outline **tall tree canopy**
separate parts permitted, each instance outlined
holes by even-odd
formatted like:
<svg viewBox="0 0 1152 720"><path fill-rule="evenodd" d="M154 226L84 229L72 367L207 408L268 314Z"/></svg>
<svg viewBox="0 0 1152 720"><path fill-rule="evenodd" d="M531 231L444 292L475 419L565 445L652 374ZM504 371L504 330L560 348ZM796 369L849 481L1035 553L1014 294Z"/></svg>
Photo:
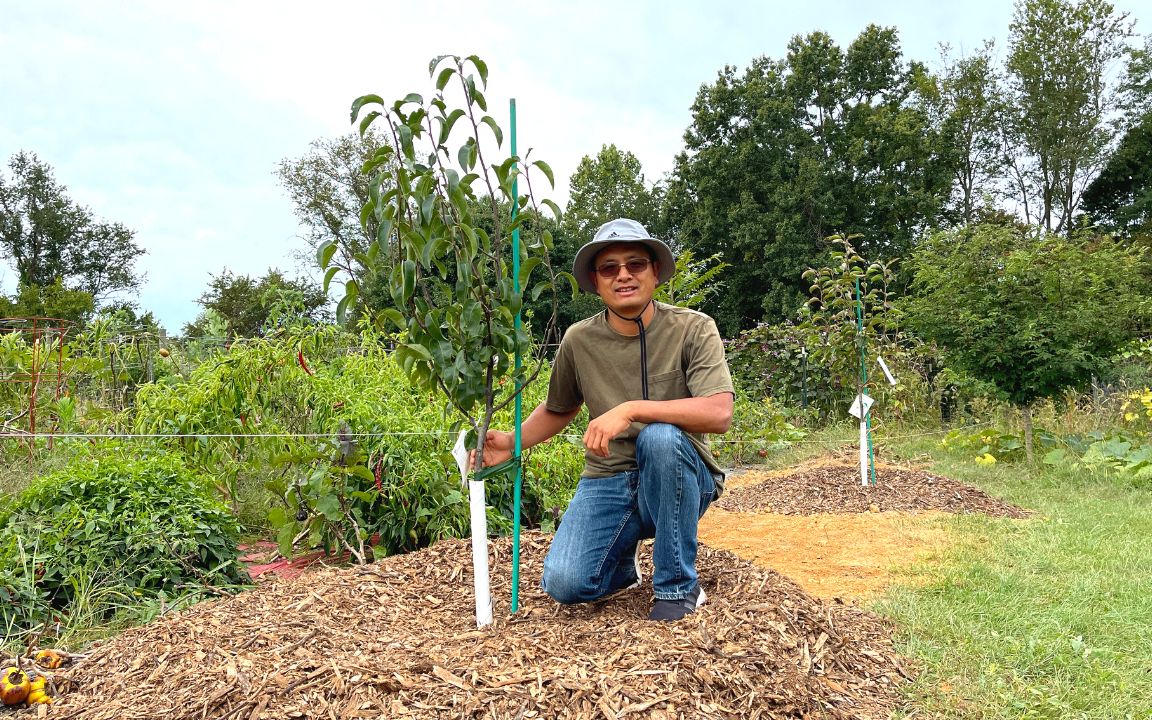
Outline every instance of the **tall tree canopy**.
<svg viewBox="0 0 1152 720"><path fill-rule="evenodd" d="M949 209L950 220L958 225L975 222L979 211L989 209L1004 192L1002 181L1007 177L1006 162L1001 133L1005 112L1002 84L992 57L993 43L987 42L973 55L955 58L948 47L944 49L942 68L938 77L938 121L944 141L941 148L952 155L948 165L953 171L952 203Z"/></svg>
<svg viewBox="0 0 1152 720"><path fill-rule="evenodd" d="M806 266L817 265L828 249L825 238L835 233L860 234L861 251L877 259L904 254L917 234L937 221L951 187L950 153L944 153L923 95L930 85L922 65L904 62L895 29L869 26L844 51L823 32L794 37L783 60L760 57L740 76L733 67L725 67L715 84L701 88L693 105L693 121L685 135L686 151L679 155L666 202L669 224L684 245L704 257L719 253L730 266L723 275L728 291L709 309L726 335L762 320L776 320L794 313L804 301L806 286L800 277Z"/></svg>
<svg viewBox="0 0 1152 720"><path fill-rule="evenodd" d="M1152 236L1152 111L1148 111L1142 120L1126 133L1098 176L1094 179L1085 192L1083 202L1084 209L1094 223L1106 229L1128 235L1138 234Z"/></svg>
<svg viewBox="0 0 1152 720"><path fill-rule="evenodd" d="M1112 67L1131 51L1128 44L1133 25L1106 0L1018 0L1011 25L1007 65L1009 101L1006 145L1019 149L1015 159L1015 182L1018 199L1027 221L1051 231L1071 233L1072 219L1088 182L1097 174L1107 156L1113 134L1106 117L1119 104L1121 87L1107 78Z"/></svg>
<svg viewBox="0 0 1152 720"><path fill-rule="evenodd" d="M582 158L570 179L570 198L563 217L563 227L582 244L590 239L600 225L614 218L625 217L636 220L654 233L656 229L658 206L658 194L646 183L640 160L633 153L619 149L615 144L604 145L594 158L586 155Z"/></svg>
<svg viewBox="0 0 1152 720"><path fill-rule="evenodd" d="M299 158L282 160L275 174L292 201L309 249L301 257L313 263L316 249L327 242L337 246L337 261L360 286L359 304L371 309L383 308L388 303L387 277L394 262L387 262L392 253L385 253L383 265L366 262L366 250L379 239L386 250L390 245L388 238L378 238L379 224L373 216L361 217L361 210L369 199L371 178L363 172L363 167L387 142L377 130L370 129L362 135L353 133L333 139L320 139L313 142L306 154ZM381 271L378 275L368 270L370 265ZM352 316L357 316L362 308L352 308Z"/></svg>
<svg viewBox="0 0 1152 720"><path fill-rule="evenodd" d="M143 278L133 269L135 260L145 252L133 242L134 232L119 223L98 222L89 209L77 204L66 195L66 187L55 180L51 168L30 152L19 152L9 160L10 179L0 174L0 253L13 264L21 287L46 289L59 285L65 290L89 294L97 305L138 289Z"/></svg>

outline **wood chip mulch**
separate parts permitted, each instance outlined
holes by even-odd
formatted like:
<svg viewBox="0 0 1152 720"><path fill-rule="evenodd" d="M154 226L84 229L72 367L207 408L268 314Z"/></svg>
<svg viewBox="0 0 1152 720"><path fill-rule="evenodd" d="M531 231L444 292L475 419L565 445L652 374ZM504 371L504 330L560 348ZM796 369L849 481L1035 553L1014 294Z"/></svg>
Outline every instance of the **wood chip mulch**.
<svg viewBox="0 0 1152 720"><path fill-rule="evenodd" d="M735 512L769 512L788 515L838 514L893 511L914 511L935 510L954 513L976 513L996 517L1021 519L1030 516L1028 511L992 496L979 489L949 478L921 471L888 466L876 468L876 484L861 486L859 466L847 465L826 465L781 477L774 477L763 482L731 488L715 503L716 507Z"/></svg>
<svg viewBox="0 0 1152 720"><path fill-rule="evenodd" d="M784 577L719 550L702 547L698 565L709 602L695 614L673 624L648 622L651 584L600 603L566 607L555 604L538 589L541 566L550 536L529 532L522 536L520 612L509 617L511 540L499 539L490 544L495 623L484 629L475 628L470 542L444 541L422 551L391 557L370 565L315 570L293 579L275 579L238 595L204 603L127 632L90 650L86 659L56 677L62 691L49 717L92 720L227 718L799 718L877 719L890 717L910 676L893 647L888 625L856 607L816 600Z"/></svg>

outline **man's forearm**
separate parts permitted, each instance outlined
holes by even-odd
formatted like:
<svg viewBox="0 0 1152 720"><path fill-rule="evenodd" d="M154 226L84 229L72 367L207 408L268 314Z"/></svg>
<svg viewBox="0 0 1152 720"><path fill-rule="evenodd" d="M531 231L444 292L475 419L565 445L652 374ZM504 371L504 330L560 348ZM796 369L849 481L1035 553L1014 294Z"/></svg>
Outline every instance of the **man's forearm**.
<svg viewBox="0 0 1152 720"><path fill-rule="evenodd" d="M697 433L723 433L727 431L731 422L733 410L733 394L725 392L709 396L659 401L643 400L627 401L622 409L633 422L651 423L660 422L675 425L686 432Z"/></svg>
<svg viewBox="0 0 1152 720"><path fill-rule="evenodd" d="M581 411L579 407L566 413L559 413L548 410L545 404L541 402L521 425L521 446L523 450L550 439L567 427L572 420Z"/></svg>

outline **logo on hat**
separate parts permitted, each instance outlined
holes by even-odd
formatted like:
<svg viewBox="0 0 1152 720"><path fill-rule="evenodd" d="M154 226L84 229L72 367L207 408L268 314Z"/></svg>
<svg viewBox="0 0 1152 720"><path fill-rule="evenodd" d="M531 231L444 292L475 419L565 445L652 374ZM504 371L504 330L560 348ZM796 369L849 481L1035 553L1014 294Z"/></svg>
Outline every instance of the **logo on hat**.
<svg viewBox="0 0 1152 720"><path fill-rule="evenodd" d="M609 240L611 238L619 237L619 235L616 231L612 231L608 236Z"/></svg>

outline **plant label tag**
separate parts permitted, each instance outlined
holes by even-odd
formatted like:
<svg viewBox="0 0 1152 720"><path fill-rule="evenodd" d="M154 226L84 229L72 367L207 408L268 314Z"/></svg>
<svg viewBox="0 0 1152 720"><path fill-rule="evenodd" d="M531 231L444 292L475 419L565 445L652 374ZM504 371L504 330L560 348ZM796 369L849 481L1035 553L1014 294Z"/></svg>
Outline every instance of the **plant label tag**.
<svg viewBox="0 0 1152 720"><path fill-rule="evenodd" d="M898 384L896 380L890 371L883 358L878 355L877 359L880 366L886 378L890 384L894 386Z"/></svg>
<svg viewBox="0 0 1152 720"><path fill-rule="evenodd" d="M468 473L468 450L465 444L466 430L461 430L459 434L451 453L457 462L461 476L461 482L462 486L466 484Z"/></svg>
<svg viewBox="0 0 1152 720"><path fill-rule="evenodd" d="M871 397L865 394L861 394L856 397L849 409L849 413L858 419L863 420L867 414L874 401Z"/></svg>

